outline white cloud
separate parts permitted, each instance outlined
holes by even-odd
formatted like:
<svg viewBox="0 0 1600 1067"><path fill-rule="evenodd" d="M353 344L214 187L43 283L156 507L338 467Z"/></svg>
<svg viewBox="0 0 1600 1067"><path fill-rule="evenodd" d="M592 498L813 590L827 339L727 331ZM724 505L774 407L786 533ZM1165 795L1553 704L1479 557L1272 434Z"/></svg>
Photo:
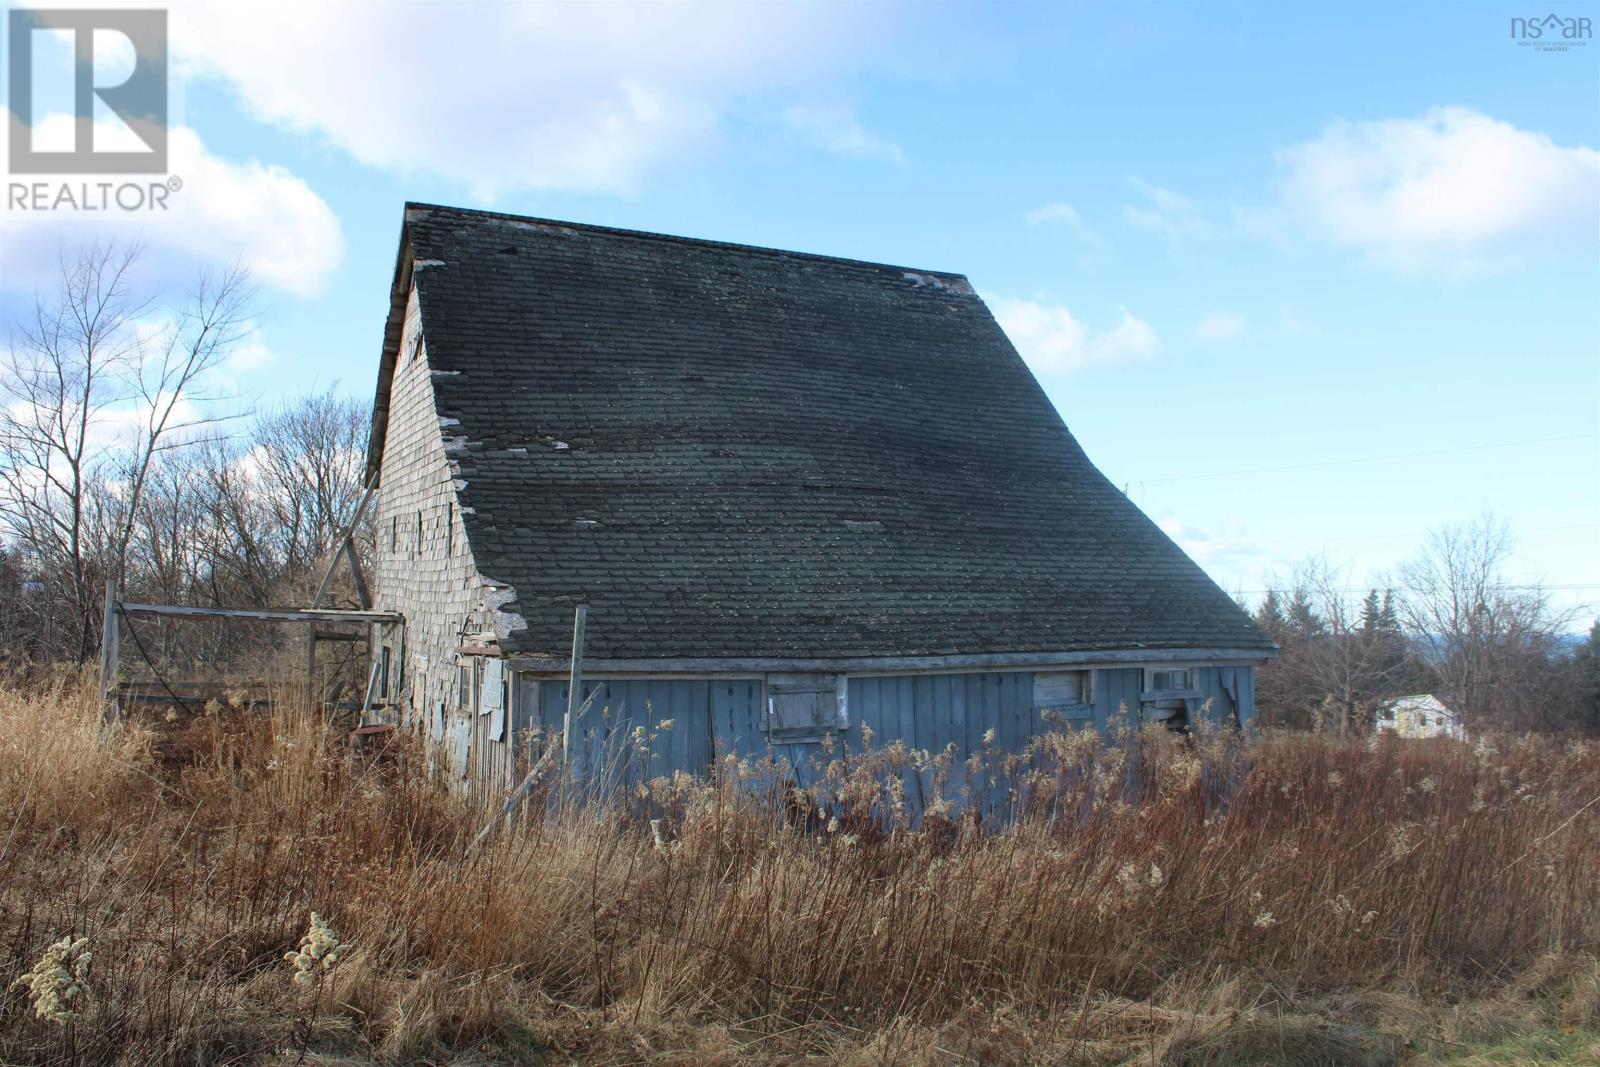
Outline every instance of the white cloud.
<svg viewBox="0 0 1600 1067"><path fill-rule="evenodd" d="M1501 260L1581 241L1591 246L1600 221L1600 153L1591 148L1560 146L1545 134L1521 129L1466 107L1435 107L1421 117L1334 123L1318 139L1281 150L1275 156L1283 172L1281 209L1289 222L1330 243L1358 250L1379 267L1405 272L1437 269L1449 273L1481 269Z"/></svg>
<svg viewBox="0 0 1600 1067"><path fill-rule="evenodd" d="M898 163L905 162L904 153L898 145L880 138L863 128L848 109L836 107L822 107L795 105L784 109L783 120L789 128L804 135L820 147L837 154L863 158L876 158Z"/></svg>
<svg viewBox="0 0 1600 1067"><path fill-rule="evenodd" d="M1111 329L1098 333L1090 330L1064 306L1011 298L985 298L997 320L1032 369L1039 374L1067 373L1092 366L1142 361L1152 358L1162 349L1159 338L1148 324L1121 308L1119 322Z"/></svg>
<svg viewBox="0 0 1600 1067"><path fill-rule="evenodd" d="M1163 514L1156 521L1159 527L1220 584L1230 590L1244 584L1254 587L1262 586L1270 569L1282 561L1248 536L1242 524L1236 519L1226 523L1232 530L1224 532L1192 525L1170 514Z"/></svg>
<svg viewBox="0 0 1600 1067"><path fill-rule="evenodd" d="M270 364L275 358L273 351L265 344L258 331L252 329L245 339L232 348L226 361L227 370L238 372L247 372L257 370Z"/></svg>
<svg viewBox="0 0 1600 1067"><path fill-rule="evenodd" d="M1142 204L1124 206L1124 219L1135 228L1159 234L1171 241L1183 241L1204 238L1212 232L1212 224L1194 199L1171 190L1155 185L1136 176L1129 176L1129 184L1144 197Z"/></svg>
<svg viewBox="0 0 1600 1067"><path fill-rule="evenodd" d="M1078 211L1069 203L1057 201L1029 211L1024 218L1029 225L1050 224L1064 224L1075 230L1082 230L1084 225Z"/></svg>
<svg viewBox="0 0 1600 1067"><path fill-rule="evenodd" d="M1024 221L1031 226L1045 226L1066 229L1075 241L1079 252L1093 255L1105 251L1105 243L1101 236L1087 225L1073 205L1064 201L1056 201L1031 210L1024 215Z"/></svg>
<svg viewBox="0 0 1600 1067"><path fill-rule="evenodd" d="M1246 320L1240 315L1218 310L1214 310L1203 315L1198 321L1194 329L1195 336L1203 341L1222 342L1234 340L1243 335L1247 327Z"/></svg>
<svg viewBox="0 0 1600 1067"><path fill-rule="evenodd" d="M183 188L169 196L175 214L91 219L0 210L0 287L29 290L50 280L61 251L83 241L136 241L145 246L146 268L173 280L191 277L197 267L243 265L256 282L303 297L318 293L343 257L344 245L339 221L329 206L300 178L281 167L253 161L237 163L212 155L193 128L175 127L169 136L169 170L183 180ZM66 115L49 116L40 127L72 122Z"/></svg>
<svg viewBox="0 0 1600 1067"><path fill-rule="evenodd" d="M461 182L482 200L508 188L631 191L655 164L703 150L713 139L723 116L743 97L826 83L851 54L868 55L896 15L881 5L794 5L696 2L633 4L395 4L379 10L367 4L285 2L274 4L188 4L171 18L174 51L189 74L227 85L253 116L295 133L314 133L366 164L400 172L428 172Z"/></svg>

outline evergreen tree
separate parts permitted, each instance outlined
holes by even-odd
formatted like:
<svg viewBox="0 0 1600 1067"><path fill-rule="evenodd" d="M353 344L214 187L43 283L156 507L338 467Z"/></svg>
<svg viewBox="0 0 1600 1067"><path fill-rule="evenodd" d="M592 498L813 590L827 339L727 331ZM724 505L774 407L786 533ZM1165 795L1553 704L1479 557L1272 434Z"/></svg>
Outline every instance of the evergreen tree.
<svg viewBox="0 0 1600 1067"><path fill-rule="evenodd" d="M1402 636L1402 630L1399 622L1392 589L1386 589L1383 594L1382 603L1379 615L1379 627L1386 634L1398 637Z"/></svg>
<svg viewBox="0 0 1600 1067"><path fill-rule="evenodd" d="M1378 591L1374 588L1369 591L1362 603L1360 626L1363 633L1369 640L1376 637L1382 626L1382 609Z"/></svg>
<svg viewBox="0 0 1600 1067"><path fill-rule="evenodd" d="M1600 735L1600 619L1597 619L1590 631L1587 641L1577 649L1576 658L1583 682L1586 683L1586 709L1589 721L1583 725L1591 735Z"/></svg>
<svg viewBox="0 0 1600 1067"><path fill-rule="evenodd" d="M1293 592L1286 614L1287 626L1295 637L1303 639L1313 639L1323 636L1326 631L1325 623L1319 616L1307 590L1298 586Z"/></svg>
<svg viewBox="0 0 1600 1067"><path fill-rule="evenodd" d="M1268 589L1254 616L1255 622L1273 641L1280 641L1285 625L1285 621L1281 603L1277 590Z"/></svg>

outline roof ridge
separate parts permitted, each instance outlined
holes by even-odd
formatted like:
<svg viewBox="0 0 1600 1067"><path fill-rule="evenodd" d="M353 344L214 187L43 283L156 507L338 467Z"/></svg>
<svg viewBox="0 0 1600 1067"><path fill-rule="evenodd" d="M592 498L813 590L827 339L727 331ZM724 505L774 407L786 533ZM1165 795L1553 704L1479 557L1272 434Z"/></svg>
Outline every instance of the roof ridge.
<svg viewBox="0 0 1600 1067"><path fill-rule="evenodd" d="M410 223L413 211L439 212L487 219L564 228L601 235L652 240L709 248L880 269L959 280L970 286L970 279L961 272L927 268L760 245L692 237L681 235L503 212L407 200L404 206L405 222Z"/></svg>

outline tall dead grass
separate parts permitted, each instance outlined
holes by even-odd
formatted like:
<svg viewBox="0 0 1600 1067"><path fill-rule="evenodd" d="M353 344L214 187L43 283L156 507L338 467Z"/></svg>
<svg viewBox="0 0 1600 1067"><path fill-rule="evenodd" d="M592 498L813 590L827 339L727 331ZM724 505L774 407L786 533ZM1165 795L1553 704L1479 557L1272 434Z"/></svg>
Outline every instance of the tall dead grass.
<svg viewBox="0 0 1600 1067"><path fill-rule="evenodd" d="M315 716L212 709L190 720L106 731L84 690L65 681L46 691L0 690L0 941L6 985L65 932L91 938L92 1006L71 1028L35 1018L19 992L0 1002L0 1061L11 1063L424 1062L719 1062L1310 1063L1394 1063L1405 1053L1557 1025L1581 1036L1600 1029L1600 744L1521 738L1466 743L1281 739L1244 747L1221 734L1185 743L1154 734L1104 748L1087 736L1056 735L1035 758L1020 819L983 827L953 812L913 828L896 819L894 780L915 754L893 751L833 761L815 795L774 802L772 767L726 766L719 782L663 781L608 807L543 805L472 851L484 808L440 790L420 753L402 744L377 765L351 763ZM314 909L353 947L313 993L293 984L283 954L295 948Z"/></svg>

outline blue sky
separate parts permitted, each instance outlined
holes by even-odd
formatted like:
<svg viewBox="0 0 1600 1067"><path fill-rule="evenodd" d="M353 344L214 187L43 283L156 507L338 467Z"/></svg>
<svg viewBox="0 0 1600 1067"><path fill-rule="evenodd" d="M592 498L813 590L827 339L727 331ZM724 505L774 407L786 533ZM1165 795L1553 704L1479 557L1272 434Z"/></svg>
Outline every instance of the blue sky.
<svg viewBox="0 0 1600 1067"><path fill-rule="evenodd" d="M1253 591L1320 551L1363 586L1415 551L1424 530L1495 510L1517 533L1516 576L1549 582L1563 604L1594 606L1600 589L1600 40L1560 53L1521 48L1508 32L1512 16L1547 13L1526 3L988 5L859 3L735 5L437 5L174 5L169 18L185 103L170 167L186 179L186 220L141 224L149 271L172 276L199 263L245 262L262 284L256 343L230 370L237 390L262 402L332 384L370 395L404 200L434 201L962 271L988 299L1092 458L1229 590ZM20 219L0 214L0 313L10 316L29 299L58 248L105 235L99 224ZM1552 9L1600 20L1593 0Z"/></svg>

